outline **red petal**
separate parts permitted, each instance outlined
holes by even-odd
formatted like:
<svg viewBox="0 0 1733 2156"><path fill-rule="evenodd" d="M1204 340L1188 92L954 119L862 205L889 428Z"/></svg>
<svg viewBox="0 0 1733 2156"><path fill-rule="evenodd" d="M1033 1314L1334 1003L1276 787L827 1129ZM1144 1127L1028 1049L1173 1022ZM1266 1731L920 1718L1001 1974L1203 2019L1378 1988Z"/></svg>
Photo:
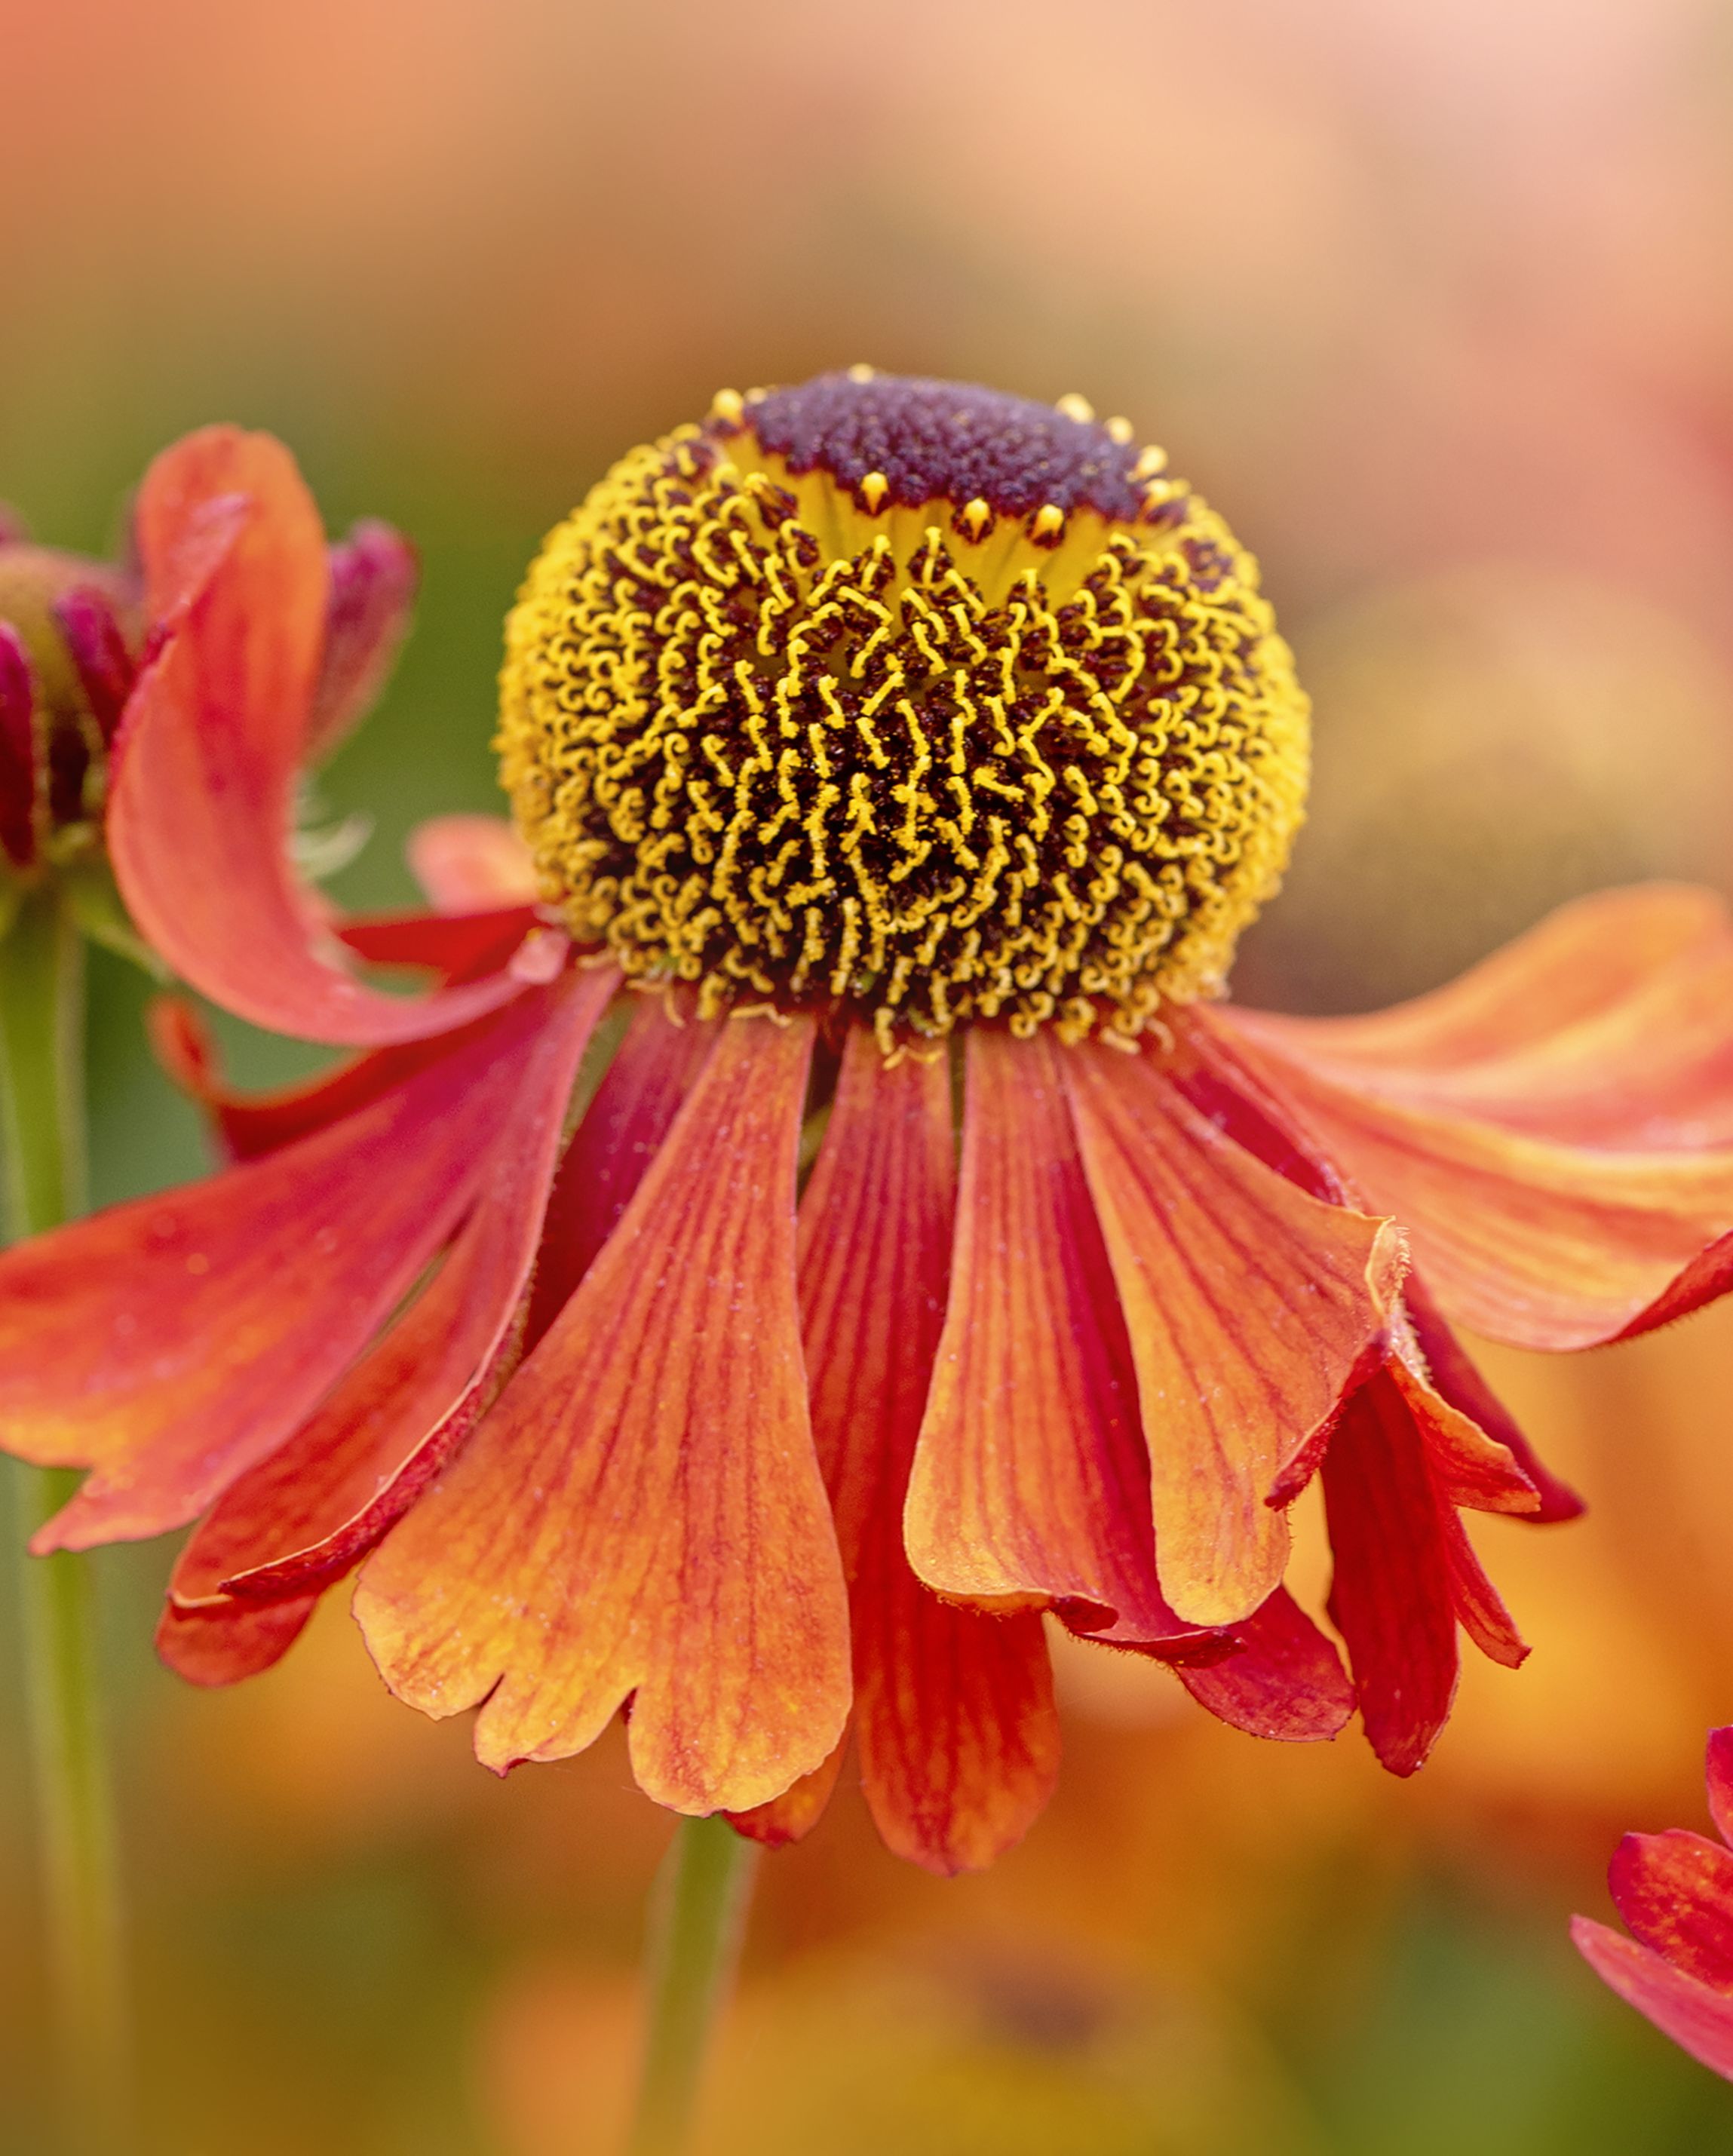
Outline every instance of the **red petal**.
<svg viewBox="0 0 1733 2156"><path fill-rule="evenodd" d="M35 860L38 784L34 675L23 639L11 624L0 620L0 845L16 866L28 869Z"/></svg>
<svg viewBox="0 0 1733 2156"><path fill-rule="evenodd" d="M1733 1991L1733 1853L1722 1845L1681 1829L1651 1835L1626 1835L1616 1851L1608 1871L1608 1886L1622 1917L1638 1938L1684 1973L1722 1992Z"/></svg>
<svg viewBox="0 0 1733 2156"><path fill-rule="evenodd" d="M335 932L344 945L370 963L382 965L421 968L433 971L449 982L472 982L508 965L538 921L533 906L515 905L459 915L420 913L348 919L337 926Z"/></svg>
<svg viewBox="0 0 1733 2156"><path fill-rule="evenodd" d="M1291 1062L1268 1068L1329 1152L1376 1206L1389 1209L1409 1235L1415 1263L1449 1315L1489 1337L1540 1349L1577 1348L1648 1330L1722 1291L1733 1268L1733 1152L1613 1153L1546 1143L1486 1123L1474 1123L1359 1095Z"/></svg>
<svg viewBox="0 0 1733 2156"><path fill-rule="evenodd" d="M176 1603L278 1601L321 1589L352 1567L421 1495L497 1394L515 1353L568 1098L584 1047L607 999L608 985L593 976L572 976L549 993L546 1024L526 1055L517 1091L486 1164L474 1210L433 1281L383 1339L285 1446L233 1483L184 1549L170 1587Z"/></svg>
<svg viewBox="0 0 1733 2156"><path fill-rule="evenodd" d="M1562 907L1529 933L1439 991L1368 1017L1305 1020L1242 1010L1236 1019L1246 1034L1354 1090L1448 1115L1487 1122L1554 1141L1623 1150L1733 1142L1733 924L1715 894L1685 886L1655 885L1599 894Z"/></svg>
<svg viewBox="0 0 1733 2156"><path fill-rule="evenodd" d="M1709 1809L1715 1825L1724 1840L1733 1841L1733 1726L1720 1727L1711 1732L1707 1742L1705 1768Z"/></svg>
<svg viewBox="0 0 1733 2156"><path fill-rule="evenodd" d="M185 1681L206 1687L226 1686L259 1674L280 1660L300 1634L318 1604L318 1594L310 1594L295 1600L265 1605L234 1604L226 1598L186 1609L167 1602L159 1622L155 1642L161 1659Z"/></svg>
<svg viewBox="0 0 1733 2156"><path fill-rule="evenodd" d="M1571 1939L1602 1980L1669 2038L1711 2070L1733 2081L1733 1999L1677 1970L1649 1949L1579 1915L1571 1919Z"/></svg>
<svg viewBox="0 0 1733 2156"><path fill-rule="evenodd" d="M105 745L113 742L137 670L122 631L113 597L96 586L82 584L68 592L54 603L53 610L93 719Z"/></svg>
<svg viewBox="0 0 1733 2156"><path fill-rule="evenodd" d="M441 912L459 914L517 905L534 905L540 893L529 852L510 821L485 814L454 814L424 821L412 833L407 850L410 867L430 903Z"/></svg>
<svg viewBox="0 0 1733 2156"><path fill-rule="evenodd" d="M93 1466L93 1475L33 1545L41 1550L155 1534L196 1516L235 1477L287 1440L382 1325L454 1229L515 1090L519 1065L541 1014L526 1004L359 1113L274 1155L189 1187L115 1208L0 1255L0 1423L8 1448L40 1463Z"/></svg>
<svg viewBox="0 0 1733 2156"><path fill-rule="evenodd" d="M945 1604L916 1579L903 1549L902 1519L908 1480L946 1302L955 1186L948 1063L907 1060L887 1068L869 1031L849 1034L826 1137L800 1210L800 1279L813 1427L851 1592L857 1746L864 1792L883 1838L894 1851L941 1874L986 1866L1022 1836L1050 1796L1058 1768L1059 1735L1045 1640L1033 1611L997 1617Z"/></svg>
<svg viewBox="0 0 1733 2156"><path fill-rule="evenodd" d="M828 1509L812 1448L795 1296L794 1168L813 1028L754 1016L730 1021L624 1218L551 1331L444 1476L367 1563L356 1606L376 1661L398 1695L437 1716L479 1706L477 1755L495 1768L582 1749L630 1697L629 1740L636 1776L650 1796L677 1810L744 1810L776 1795L828 1756L849 1703L846 1599Z"/></svg>
<svg viewBox="0 0 1733 2156"><path fill-rule="evenodd" d="M1163 1600L1156 1575L1148 1462L1141 1437L1130 1342L1065 1101L1058 1047L1043 1035L1025 1042L977 1029L967 1037L967 1087L956 1233L946 1318L910 1481L905 1527L915 1571L943 1595L992 1604L1055 1604L1083 1627L1132 1642L1168 1641L1177 1650L1209 1643L1208 1630L1182 1623Z"/></svg>
<svg viewBox="0 0 1733 2156"><path fill-rule="evenodd" d="M1260 1607L1281 1579L1289 1544L1285 1517L1269 1502L1281 1471L1331 1419L1345 1391L1375 1363L1403 1266L1399 1238L1390 1224L1317 1201L1243 1150L1192 1106L1152 1059L1089 1045L1062 1059L1082 1154L1129 1332L1152 1470L1155 1527L1161 1589L1174 1609L1197 1623L1232 1623Z"/></svg>
<svg viewBox="0 0 1733 2156"><path fill-rule="evenodd" d="M321 760L333 751L382 691L409 624L419 574L416 551L402 536L381 521L364 520L355 526L346 541L329 549L330 594L324 649L308 724L305 753L309 761Z"/></svg>
<svg viewBox="0 0 1733 2156"><path fill-rule="evenodd" d="M550 1328L619 1221L715 1045L715 1024L674 1024L656 1001L640 1001L630 1025L571 1142L554 1183L527 1325L527 1340L532 1347Z"/></svg>
<svg viewBox="0 0 1733 2156"><path fill-rule="evenodd" d="M1259 1738L1299 1742L1331 1739L1346 1726L1356 1707L1356 1693L1333 1645L1279 1587L1258 1610L1233 1628L1242 1650L1214 1662L1175 1664L1176 1673L1194 1697L1218 1718Z"/></svg>
<svg viewBox="0 0 1733 2156"><path fill-rule="evenodd" d="M317 513L286 452L267 437L217 428L191 437L156 459L139 497L138 528L159 649L139 680L115 746L108 825L110 847L127 907L145 937L187 980L231 1010L264 1026L331 1042L382 1045L440 1032L507 1000L520 985L509 974L416 1000L395 998L361 984L325 961L315 906L294 875L286 847L324 627L329 572Z"/></svg>
<svg viewBox="0 0 1733 2156"><path fill-rule="evenodd" d="M1381 1372L1351 1399L1331 1440L1322 1469L1335 1573L1330 1614L1347 1646L1368 1739L1383 1765L1404 1776L1419 1768L1448 1717L1458 1677L1453 1580L1421 1440L1401 1392L1389 1375Z"/></svg>

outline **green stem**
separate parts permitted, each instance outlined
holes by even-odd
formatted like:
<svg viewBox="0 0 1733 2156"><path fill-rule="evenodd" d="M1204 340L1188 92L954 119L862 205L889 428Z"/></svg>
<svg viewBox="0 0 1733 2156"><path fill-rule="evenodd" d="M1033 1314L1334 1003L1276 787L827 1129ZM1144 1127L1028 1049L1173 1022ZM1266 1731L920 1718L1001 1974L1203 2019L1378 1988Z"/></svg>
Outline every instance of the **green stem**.
<svg viewBox="0 0 1733 2156"><path fill-rule="evenodd" d="M23 1563L23 1641L59 2092L60 2141L66 2156L123 2156L131 2145L129 2036L110 1782L100 1708L94 1585L87 1558L63 1552ZM85 1201L83 944L74 921L50 891L28 893L0 947L0 1132L3 1132L8 1232L13 1240L46 1230L82 1210ZM79 1479L75 1471L18 1467L25 1535L64 1504Z"/></svg>
<svg viewBox="0 0 1733 2156"><path fill-rule="evenodd" d="M649 2031L637 2107L628 2156L681 2156L686 2151L708 2044L718 2011L725 2002L738 1959L759 1850L717 1816L682 1820L656 1881L646 1973L649 1999Z"/></svg>

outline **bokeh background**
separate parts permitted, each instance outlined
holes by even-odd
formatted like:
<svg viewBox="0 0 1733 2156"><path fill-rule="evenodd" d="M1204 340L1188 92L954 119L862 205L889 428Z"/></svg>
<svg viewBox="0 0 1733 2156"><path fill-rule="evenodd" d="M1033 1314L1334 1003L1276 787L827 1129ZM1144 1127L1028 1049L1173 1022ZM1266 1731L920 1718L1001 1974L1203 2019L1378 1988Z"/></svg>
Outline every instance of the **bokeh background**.
<svg viewBox="0 0 1733 2156"><path fill-rule="evenodd" d="M1124 411L1254 543L1319 707L1315 812L1285 896L1246 946L1238 992L1287 1008L1356 1009L1431 985L1574 892L1633 875L1733 878L1733 16L1722 0L734 0L726 7L622 0L0 0L0 487L51 541L98 547L150 453L210 418L272 427L296 448L336 528L375 511L410 531L426 562L420 625L383 708L326 774L331 813L367 812L376 834L336 889L356 905L403 899L402 834L426 812L489 803L491 685L501 618L537 538L620 450L738 388L862 359ZM1541 1532L1490 1520L1479 1538L1536 1647L1518 1676L1470 1663L1455 1724L1415 1783L1385 1781L1361 1747L1263 1748L1210 1723L1162 1674L1079 1652L1066 1661L1068 1769L1051 1813L992 1875L946 1885L892 1864L848 1799L809 1845L769 1862L706 2123L705 2156L1706 2156L1733 2148L1733 2096L1600 1990L1565 1942L1571 1908L1605 1913L1604 1859L1625 1826L1701 1823L1701 1736L1733 1711L1733 1317L1713 1312L1664 1337L1559 1367L1488 1353L1494 1375L1593 1507L1587 1522ZM620 1746L497 1783L470 1763L462 1727L433 1727L386 1699L340 1606L266 1679L223 1696L178 1688L147 1646L164 1550L103 1558L154 2148L162 2156L551 2156L608 2148L631 2070L640 1908L667 1827L631 1790ZM142 1055L135 983L99 961L93 1010L98 1195L129 1195L192 1170L201 1141ZM0 2148L36 2147L43 2052L11 1635L0 1704ZM244 1075L286 1071L284 1050L236 1040Z"/></svg>

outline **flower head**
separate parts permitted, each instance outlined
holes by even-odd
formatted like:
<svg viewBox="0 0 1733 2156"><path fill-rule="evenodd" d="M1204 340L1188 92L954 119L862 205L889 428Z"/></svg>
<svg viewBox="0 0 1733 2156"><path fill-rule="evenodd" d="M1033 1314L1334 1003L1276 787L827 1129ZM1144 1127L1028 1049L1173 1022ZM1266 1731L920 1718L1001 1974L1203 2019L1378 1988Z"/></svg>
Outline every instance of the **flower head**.
<svg viewBox="0 0 1733 2156"><path fill-rule="evenodd" d="M1705 1759L1709 1808L1719 1840L1684 1830L1624 1836L1609 1866L1608 1882L1614 1902L1634 1938L1626 1938L1594 1920L1580 1916L1572 1918L1571 1937L1585 1959L1610 1987L1697 2060L1733 2081L1733 1727L1710 1732Z"/></svg>
<svg viewBox="0 0 1733 2156"><path fill-rule="evenodd" d="M1733 926L1708 895L1661 886L1571 906L1450 988L1373 1019L1299 1021L1211 1002L1238 930L1274 882L1300 809L1305 711L1246 556L1115 423L861 372L745 400L624 461L547 545L510 625L500 725L505 776L524 835L474 818L429 826L414 848L433 912L341 922L308 900L282 842L312 723L330 583L317 514L276 444L221 430L170 450L146 483L141 546L163 634L120 731L110 840L133 914L189 983L255 1022L362 1051L314 1084L253 1099L231 1092L189 1013L164 1010L163 1050L218 1126L233 1164L207 1182L114 1210L0 1259L0 1435L25 1457L92 1470L39 1548L197 1526L176 1566L161 1648L189 1676L227 1682L284 1652L323 1590L359 1566L355 1609L387 1682L428 1713L474 1711L477 1753L497 1769L582 1749L625 1707L635 1773L659 1801L786 1840L822 1812L851 1727L868 1801L892 1847L941 1871L987 1861L1027 1827L1052 1787L1059 1746L1043 1622L1166 1663L1211 1712L1265 1738L1330 1738L1355 1711L1394 1772L1418 1766L1449 1712L1461 1630L1506 1664L1527 1651L1469 1543L1464 1509L1558 1520L1575 1511L1453 1337L1450 1318L1533 1348L1570 1348L1644 1330L1721 1291L1733 1263ZM1287 1593L1288 1507L1319 1477L1336 1556L1331 1636ZM367 962L427 968L419 998L372 986Z"/></svg>
<svg viewBox="0 0 1733 2156"><path fill-rule="evenodd" d="M1049 1022L1068 1040L1105 1024L1135 1035L1159 1005L1218 988L1238 934L1278 882L1305 802L1309 712L1250 558L1215 515L1119 423L1100 425L1077 398L1057 410L992 391L854 370L788 389L720 396L709 418L623 459L549 539L509 624L500 738L504 778L543 884L580 942L603 942L629 979L693 983L700 1017L756 1000L869 1023L882 1045L941 1038L973 1019L1001 1019L1021 1038Z"/></svg>

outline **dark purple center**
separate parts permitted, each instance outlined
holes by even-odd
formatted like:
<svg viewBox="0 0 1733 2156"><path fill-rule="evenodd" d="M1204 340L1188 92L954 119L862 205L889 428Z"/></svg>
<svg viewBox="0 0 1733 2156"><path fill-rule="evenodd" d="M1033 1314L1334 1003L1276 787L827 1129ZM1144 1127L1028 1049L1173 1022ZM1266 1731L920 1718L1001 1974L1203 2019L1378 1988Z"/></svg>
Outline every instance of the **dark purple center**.
<svg viewBox="0 0 1733 2156"><path fill-rule="evenodd" d="M1028 516L1049 503L1065 511L1085 506L1113 521L1134 521L1146 507L1143 490L1131 476L1140 450L1114 440L1102 424L1068 417L1051 407L977 385L883 374L860 380L839 372L770 393L748 407L744 421L765 450L780 455L796 475L823 469L852 493L871 472L882 474L888 485L885 506L915 506L938 497L960 506L980 497L999 516Z"/></svg>

